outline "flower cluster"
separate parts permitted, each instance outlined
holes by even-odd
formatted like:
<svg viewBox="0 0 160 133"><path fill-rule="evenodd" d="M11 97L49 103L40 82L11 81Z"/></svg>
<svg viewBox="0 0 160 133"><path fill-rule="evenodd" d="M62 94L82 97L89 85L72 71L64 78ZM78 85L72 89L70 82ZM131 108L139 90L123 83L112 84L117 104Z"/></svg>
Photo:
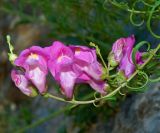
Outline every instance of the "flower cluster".
<svg viewBox="0 0 160 133"><path fill-rule="evenodd" d="M104 69L100 62L98 62L96 54L96 50L85 46L78 46L72 45L66 46L62 42L56 41L49 47L42 48L38 46L33 46L21 52L19 56L14 60L14 64L16 67L16 69L13 69L11 73L11 77L17 87L25 94L29 96L35 96L39 93L44 95L47 91L46 78L49 72L51 72L52 76L59 84L62 92L66 97L72 99L73 95L75 84L85 83L90 85L95 91L100 93L104 95L107 93L107 89L109 86L107 81L102 80L102 76L104 73ZM118 67L118 72L122 71L127 78L129 78L135 70L135 66L134 65L131 57L134 43L135 43L135 39L133 35L127 38L121 38L116 41L113 45L112 50L108 57L108 62L111 67ZM138 52L136 54L136 60L137 64L143 64L144 62L142 59L142 53Z"/></svg>
<svg viewBox="0 0 160 133"><path fill-rule="evenodd" d="M69 45L71 46L66 46L62 43L58 41L55 41L52 46L44 48L38 47L39 46L34 46L21 52L21 53L15 60L13 64L21 69L17 70L13 69L11 73L12 80L14 81L16 86L25 94L29 96L35 96L36 92L33 88L37 88L38 92L42 94L44 94L47 90L46 81L46 77L48 73L48 69L49 70L56 81L60 84L62 93L68 98L72 98L75 84L80 83L86 83L88 84L94 89L98 92L102 94L105 94L108 86L106 82L102 81L101 76L103 72L103 68L101 64L97 61L96 52L95 50L84 46L77 46Z"/></svg>

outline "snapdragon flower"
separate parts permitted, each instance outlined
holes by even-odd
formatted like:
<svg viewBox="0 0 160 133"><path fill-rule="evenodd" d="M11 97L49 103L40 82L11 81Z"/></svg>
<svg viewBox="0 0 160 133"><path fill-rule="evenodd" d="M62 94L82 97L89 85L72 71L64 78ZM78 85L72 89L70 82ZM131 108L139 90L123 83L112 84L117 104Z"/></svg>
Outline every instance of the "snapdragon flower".
<svg viewBox="0 0 160 133"><path fill-rule="evenodd" d="M108 84L104 82L101 78L101 77L103 73L103 68L101 64L97 61L96 51L95 49L91 49L85 46L76 46L70 45L69 47L71 48L74 54L74 62L73 66L74 70L75 71L79 73L79 75L76 81L78 83L87 83L95 90L100 93L105 94L108 86Z"/></svg>
<svg viewBox="0 0 160 133"><path fill-rule="evenodd" d="M46 76L48 73L47 62L48 58L46 52L45 54L44 49L38 46L34 46L32 47L22 51L19 56L15 59L14 64L19 67L23 68L25 71L25 75L27 79L31 81L41 94L45 93L47 91L46 82Z"/></svg>
<svg viewBox="0 0 160 133"><path fill-rule="evenodd" d="M50 53L50 59L48 62L48 66L52 74L55 79L61 86L61 90L64 95L69 98L72 98L75 84L78 83L89 83L92 88L101 93L105 93L106 86L107 86L105 82L101 80L102 68L102 67L98 62L96 58L96 54L95 50L82 46L66 46L62 43L58 41L55 41L52 46L47 48L47 53Z"/></svg>
<svg viewBox="0 0 160 133"><path fill-rule="evenodd" d="M124 44L123 49L122 51L123 55L120 61L119 68L120 71L124 71L126 77L129 77L134 72L135 68L135 67L132 60L132 52L135 41L134 35L131 36L125 39L126 40Z"/></svg>
<svg viewBox="0 0 160 133"><path fill-rule="evenodd" d="M119 39L113 44L111 54L110 52L109 58L109 62L112 67L118 66L118 70L121 71L123 71L127 79L128 78L129 78L135 70L135 65L133 63L132 59L132 55L133 47L135 42L135 38L134 35L130 35L132 36L125 38L121 38ZM137 64L141 64L140 65L144 63L144 61L142 59L142 53L138 51L136 54L136 55L135 59Z"/></svg>

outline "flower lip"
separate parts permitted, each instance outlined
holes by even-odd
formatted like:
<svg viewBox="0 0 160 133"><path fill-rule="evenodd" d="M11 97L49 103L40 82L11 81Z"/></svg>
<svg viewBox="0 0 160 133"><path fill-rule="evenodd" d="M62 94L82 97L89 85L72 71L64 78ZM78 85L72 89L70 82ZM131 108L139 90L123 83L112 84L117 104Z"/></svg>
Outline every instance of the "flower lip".
<svg viewBox="0 0 160 133"><path fill-rule="evenodd" d="M29 48L22 51L18 57L14 62L15 65L17 66L24 67L22 68L27 69L28 65L26 62L27 59L29 62L39 61L37 60L40 58L47 61L49 58L50 57L46 54L45 50L42 50L44 49L38 46L33 46ZM44 63L45 63L45 61L41 62Z"/></svg>
<svg viewBox="0 0 160 133"><path fill-rule="evenodd" d="M47 64L48 62L49 56L44 49L38 46L32 46L32 47L22 51L15 61L15 65L21 67L25 70L25 75L34 85L38 89L40 93L42 93L46 92L46 77L48 73L48 68Z"/></svg>
<svg viewBox="0 0 160 133"><path fill-rule="evenodd" d="M71 49L72 50L74 54L74 58L78 61L78 60L82 62L91 63L95 61L96 59L97 61L96 53L95 49L91 49L85 46L79 46L69 45L69 49L70 47Z"/></svg>

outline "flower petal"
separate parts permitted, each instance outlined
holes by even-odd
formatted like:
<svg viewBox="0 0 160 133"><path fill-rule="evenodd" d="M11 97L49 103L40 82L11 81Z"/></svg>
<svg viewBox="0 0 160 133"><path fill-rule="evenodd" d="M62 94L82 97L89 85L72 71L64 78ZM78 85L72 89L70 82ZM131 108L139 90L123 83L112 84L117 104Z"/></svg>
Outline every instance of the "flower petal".
<svg viewBox="0 0 160 133"><path fill-rule="evenodd" d="M30 70L26 72L26 75L37 88L41 94L46 92L47 88L46 87L46 75L39 67L35 67L35 68Z"/></svg>
<svg viewBox="0 0 160 133"><path fill-rule="evenodd" d="M69 47L71 48L74 53L74 59L75 57L77 61L78 60L83 61L87 63L91 63L95 61L96 59L97 61L96 57L96 53L95 49L91 49L87 47L83 46L76 46L70 45Z"/></svg>
<svg viewBox="0 0 160 133"><path fill-rule="evenodd" d="M89 80L91 81L88 81L89 84L93 89L102 94L106 94L106 92L108 85L103 81Z"/></svg>
<svg viewBox="0 0 160 133"><path fill-rule="evenodd" d="M113 55L114 53L115 61L117 61L119 63L122 59L125 53L127 52L131 53L131 52L133 48L134 42L135 44L135 39L134 35L130 35L132 36L125 38L121 38L116 41L113 45L112 50Z"/></svg>
<svg viewBox="0 0 160 133"><path fill-rule="evenodd" d="M67 98L72 98L73 94L74 85L75 83L76 77L75 73L71 72L73 71L68 71L66 72L61 72L60 77L60 83L62 91L64 94L64 96L65 94Z"/></svg>
<svg viewBox="0 0 160 133"><path fill-rule="evenodd" d="M16 66L18 66L22 67L27 70L28 68L29 70L29 67L33 65L37 65L46 71L47 74L47 61L49 57L47 55L43 49L44 48L42 48L38 46L32 46L32 47L22 51L18 57L15 61L16 62L14 62Z"/></svg>
<svg viewBox="0 0 160 133"><path fill-rule="evenodd" d="M11 77L14 82L17 88L18 87L21 91L21 92L28 96L36 96L37 94L36 90L34 90L32 86L31 86L29 81L21 71L18 71L13 69L11 72Z"/></svg>
<svg viewBox="0 0 160 133"><path fill-rule="evenodd" d="M119 70L125 71L124 72L126 77L129 78L131 76L135 69L135 67L132 61L132 54L133 46L135 42L135 39L133 35L130 37L126 38L125 42L125 46L123 48L123 56L120 62Z"/></svg>
<svg viewBox="0 0 160 133"><path fill-rule="evenodd" d="M92 79L89 75L85 74L80 75L76 80L76 83L88 83L93 89L102 94L106 94L107 89L108 85L107 83L101 80L102 81L99 81Z"/></svg>
<svg viewBox="0 0 160 133"><path fill-rule="evenodd" d="M55 41L51 47L50 48L50 60L48 61L48 65L49 69L51 72L53 77L56 78L57 81L59 78L59 74L57 73L61 73L62 69L69 67L72 67L73 59L73 54L70 48L69 48L62 43L58 41Z"/></svg>

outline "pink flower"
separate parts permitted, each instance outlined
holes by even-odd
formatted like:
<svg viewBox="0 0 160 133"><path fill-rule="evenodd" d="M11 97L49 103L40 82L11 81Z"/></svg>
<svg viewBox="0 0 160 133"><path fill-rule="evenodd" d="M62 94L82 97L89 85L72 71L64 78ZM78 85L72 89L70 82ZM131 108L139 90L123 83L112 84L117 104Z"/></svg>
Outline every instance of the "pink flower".
<svg viewBox="0 0 160 133"><path fill-rule="evenodd" d="M112 61L113 60L118 63L116 64L118 65L124 56L124 55L127 51L125 49L130 47L130 51L129 49L130 52L133 48L133 47L135 40L134 35L131 36L126 38L121 38L119 39L115 42L114 43L112 47L111 55L113 55Z"/></svg>
<svg viewBox="0 0 160 133"><path fill-rule="evenodd" d="M34 46L21 52L21 54L16 59L14 62L15 65L23 68L24 70L25 68L25 75L35 86L39 91L41 93L45 93L47 89L46 86L46 76L48 73L47 63L48 57L46 53L45 53L43 48L36 46Z"/></svg>
<svg viewBox="0 0 160 133"><path fill-rule="evenodd" d="M50 53L50 60L48 62L48 66L50 71L52 75L55 79L61 86L61 91L69 98L71 98L73 94L73 90L75 82L77 75L73 70L72 68L73 60L73 54L70 48L66 46L62 43L57 41L55 41L52 46L47 48L47 52Z"/></svg>
<svg viewBox="0 0 160 133"><path fill-rule="evenodd" d="M132 36L125 38L121 38L116 41L113 45L111 54L115 57L114 58L110 58L111 60L111 64L113 64L113 59L116 63L114 64L118 65L119 63L119 68L118 68L119 70L124 72L125 76L128 78L132 75L135 70L135 67L132 60L132 52L135 41L135 38L133 34ZM144 63L141 57L142 57L142 53L138 52L136 54L136 60L137 64L141 64L140 65Z"/></svg>
<svg viewBox="0 0 160 133"><path fill-rule="evenodd" d="M114 60L119 63L121 60L123 56L123 49L127 41L127 39L125 38L121 38L119 39L115 42L114 43L112 48L112 52L114 56Z"/></svg>
<svg viewBox="0 0 160 133"><path fill-rule="evenodd" d="M37 92L36 91L31 84L31 82L25 77L24 73L23 73L19 70L12 70L11 73L11 77L15 84L21 91L23 93L28 96L29 96L33 97L37 95Z"/></svg>
<svg viewBox="0 0 160 133"><path fill-rule="evenodd" d="M102 66L97 60L96 53L95 49L91 49L87 47L83 46L76 46L70 45L72 46L69 46L73 52L74 54L74 62L73 66L75 69L75 71L77 71L85 73L91 77L96 80L101 80L102 70Z"/></svg>
<svg viewBox="0 0 160 133"><path fill-rule="evenodd" d="M131 76L135 69L135 67L132 61L132 54L133 46L135 42L135 39L133 35L130 37L126 38L123 49L122 53L123 55L120 61L119 70L120 70L124 71L125 75L127 78Z"/></svg>
<svg viewBox="0 0 160 133"><path fill-rule="evenodd" d="M101 80L102 70L103 69L101 64L97 61L96 53L95 49L91 49L87 47L83 46L76 46L70 45L72 46L69 46L72 50L74 54L74 62L73 66L74 70L75 71L79 73L79 75L76 81L78 83L87 83L95 90L100 93L104 94L107 92L105 92L108 85L103 81Z"/></svg>
<svg viewBox="0 0 160 133"><path fill-rule="evenodd" d="M61 89L64 94L69 98L72 98L75 84L78 83L87 83L91 85L94 89L101 93L105 93L105 84L100 78L102 71L101 65L97 62L95 50L93 50L83 46L66 46L62 43L58 41L55 41L52 46L47 48L47 52L50 53L50 59L48 62L48 67L56 81L61 85Z"/></svg>

